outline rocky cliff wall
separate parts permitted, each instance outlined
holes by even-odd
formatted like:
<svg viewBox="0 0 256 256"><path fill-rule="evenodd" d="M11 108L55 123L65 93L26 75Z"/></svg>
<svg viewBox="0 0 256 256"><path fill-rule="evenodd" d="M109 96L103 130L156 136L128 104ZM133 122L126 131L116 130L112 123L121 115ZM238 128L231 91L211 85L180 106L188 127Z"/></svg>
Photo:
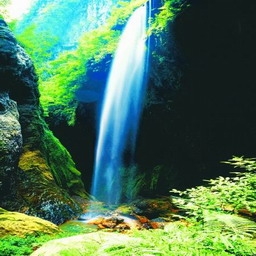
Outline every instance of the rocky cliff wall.
<svg viewBox="0 0 256 256"><path fill-rule="evenodd" d="M80 173L76 168L74 163L69 153L52 133L41 116L42 112L39 101L39 94L36 75L32 61L21 46L17 42L4 21L0 19L0 75L1 79L0 88L0 125L1 129L0 134L0 206L9 210L13 210L23 212L44 218L58 224L73 217L81 211L80 206L71 198L71 194L86 197L83 184L80 178Z"/></svg>

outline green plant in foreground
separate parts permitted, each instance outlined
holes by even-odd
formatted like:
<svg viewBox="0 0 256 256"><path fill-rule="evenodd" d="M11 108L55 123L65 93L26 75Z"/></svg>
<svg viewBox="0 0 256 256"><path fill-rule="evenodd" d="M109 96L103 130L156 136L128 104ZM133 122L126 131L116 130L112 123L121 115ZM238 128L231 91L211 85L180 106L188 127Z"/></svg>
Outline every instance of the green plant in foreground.
<svg viewBox="0 0 256 256"><path fill-rule="evenodd" d="M211 240L221 239L224 244L229 245L230 249L234 254L232 255L253 255L253 253L249 254L245 254L244 248L240 253L239 249L235 249L236 246L241 247L244 241L254 243L254 248L256 248L255 242L256 234L256 225L255 221L241 217L235 214L245 210L248 215L256 213L256 196L255 191L256 177L255 173L256 165L255 159L239 157L233 157L231 160L224 162L246 170L239 172L235 172L233 177L219 177L215 179L208 180L207 186L200 186L182 191L174 189L170 192L180 195L172 199L177 206L184 210L186 219L194 225L201 227L200 229L209 234L213 233L214 235Z"/></svg>
<svg viewBox="0 0 256 256"><path fill-rule="evenodd" d="M8 236L0 239L0 255L3 256L16 256L30 255L33 251L34 248L36 248L41 245L43 241L40 243L38 240L39 238L35 236L20 237L14 236ZM47 236L46 235L45 240L46 242L48 237L49 240L50 238L51 237Z"/></svg>
<svg viewBox="0 0 256 256"><path fill-rule="evenodd" d="M177 194L182 197L176 199L177 204L186 210L192 215L199 217L202 211L202 209L210 211L224 212L228 211L236 213L242 211L246 211L250 214L256 213L256 172L255 174L256 166L256 160L251 158L233 157L230 161L223 162L246 170L238 172L233 172L234 176L230 177L219 177L215 179L207 180L207 186L200 186L183 191L179 191L175 189L171 190L171 192Z"/></svg>
<svg viewBox="0 0 256 256"><path fill-rule="evenodd" d="M135 239L128 242L130 243L110 243L99 249L95 255L109 255L128 256L132 255L141 256L149 255L170 256L192 256L215 255L220 255L224 256L233 255L253 255L255 252L255 247L247 240L224 234L219 233L219 231L212 229L204 230L198 225L194 225L189 227L181 223L170 223L165 228L165 230L157 229L159 230L138 230L133 232L132 235Z"/></svg>
<svg viewBox="0 0 256 256"><path fill-rule="evenodd" d="M52 236L48 235L39 235L37 236L31 235L25 237L11 236L2 237L0 241L0 255L3 256L21 256L30 255L30 254L44 243L52 239Z"/></svg>
<svg viewBox="0 0 256 256"><path fill-rule="evenodd" d="M63 227L61 227L62 232L58 233L59 234L52 235L38 234L37 236L31 235L25 236L27 237L10 236L2 237L0 240L0 255L3 256L24 256L29 255L35 250L41 246L45 243L51 240L61 238L70 237L75 235L89 233L95 230L94 228L87 227L78 223L77 225L63 225Z"/></svg>
<svg viewBox="0 0 256 256"><path fill-rule="evenodd" d="M152 255L167 256L171 256L182 255L186 256L219 255L225 256L232 255L239 255L250 256L256 253L255 247L250 240L233 235L223 234L214 228L202 229L200 225L195 225L187 226L179 222L167 224L164 230L136 230L129 234L134 238L130 240L128 244L126 240L110 241L107 243L85 243L88 253L82 255L88 256L92 255L91 253L96 256L108 255L129 256L133 255L140 256ZM0 255L3 256L29 255L34 250L39 247L44 243L50 240L79 234L84 233L82 230L76 229L74 234L73 230L71 233L63 233L54 237L48 236L19 238L17 237L8 237L0 239ZM70 251L67 255L71 255L72 250L65 247L61 255L66 255L65 252Z"/></svg>

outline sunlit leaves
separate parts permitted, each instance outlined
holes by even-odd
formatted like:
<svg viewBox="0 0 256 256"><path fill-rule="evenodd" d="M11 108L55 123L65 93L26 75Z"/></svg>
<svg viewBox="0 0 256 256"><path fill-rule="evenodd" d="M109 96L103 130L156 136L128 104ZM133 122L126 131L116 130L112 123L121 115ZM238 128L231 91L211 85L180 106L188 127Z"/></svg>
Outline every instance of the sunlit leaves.
<svg viewBox="0 0 256 256"><path fill-rule="evenodd" d="M254 158L247 158L235 157L225 163L233 165L236 167L242 167L246 170L242 172L234 172L235 176L229 177L220 177L208 180L208 186L200 186L182 191L174 189L170 191L182 197L177 198L177 202L182 208L186 209L188 213L193 215L198 219L202 218L202 209L211 211L234 212L245 212L250 215L256 213L256 177L255 173L256 167Z"/></svg>
<svg viewBox="0 0 256 256"><path fill-rule="evenodd" d="M121 33L121 29L114 26L125 23L135 8L146 2L145 0L136 0L129 2L121 2L118 6L111 14L108 20L100 27L91 31L84 33L79 40L76 47L71 50L57 54L53 49L61 39L60 30L55 33L51 34L53 30L44 26L44 31L39 32L36 24L30 26L17 37L29 54L34 62L40 79L39 87L41 96L40 100L46 116L50 113L58 118L60 117L66 119L68 123L72 123L77 103L74 96L75 92L86 80L87 66L98 63L107 56L113 56ZM57 16L52 17L52 22L48 22L48 26L54 26L58 20L68 20L63 16L71 10L64 11L65 6L60 7L64 10ZM41 11L46 15L51 14L54 8L54 3L46 5Z"/></svg>
<svg viewBox="0 0 256 256"><path fill-rule="evenodd" d="M255 254L252 252L247 252L243 250L242 254L240 246L237 241L251 241L255 252L255 245L253 245L256 235L256 223L249 218L254 215L256 211L256 196L255 192L256 188L255 163L256 159L252 158L247 159L242 157L234 157L230 160L225 162L234 166L235 167L243 167L246 171L234 173L237 175L230 177L220 177L208 180L208 185L204 186L200 186L182 191L174 189L171 192L179 196L177 197L173 197L173 201L185 214L185 218L195 226L201 227L202 235L209 233L214 235L209 241L211 243L212 249L221 244L225 246L225 251L233 255L246 255ZM237 213L242 214L246 214L248 218L241 217Z"/></svg>
<svg viewBox="0 0 256 256"><path fill-rule="evenodd" d="M110 28L116 27L116 26L120 25L124 25L127 20L131 14L132 14L135 9L147 2L147 0L134 0L129 2L125 1L120 1L118 6L112 10L110 18L107 20L106 25Z"/></svg>
<svg viewBox="0 0 256 256"><path fill-rule="evenodd" d="M99 62L102 58L108 54L112 54L115 50L117 45L118 39L120 35L120 31L113 30L109 30L111 29L105 27L101 27L101 28L94 30L89 33L85 33L81 38L79 42L79 46L77 50L77 51L80 56L82 55L85 60L91 60L97 62Z"/></svg>
<svg viewBox="0 0 256 256"><path fill-rule="evenodd" d="M59 48L58 44L63 34L61 29L54 31L57 22L63 21L64 23L69 21L64 16L73 11L68 8L68 4L74 1L69 0L67 4L60 7L62 11L58 12L58 16L53 16L52 14L55 7L54 3L47 4L41 11L48 15L52 21L47 23L43 28L43 31L38 31L37 24L32 24L17 37L33 60L39 76L40 86L41 102L46 116L50 111L55 116L60 116L60 111L65 111L61 115L65 117L69 124L72 122L76 106L76 101L74 95L76 90L87 80L86 75L88 65L100 63L107 56L113 56L121 33L125 23L134 10L148 1L144 0L136 0L119 2L117 7L113 9L110 16L102 26L89 32L85 32L71 51L66 51L59 53L51 49ZM160 10L151 26L150 33L157 33L164 30L166 25L173 17L173 9L171 5L174 0L166 0Z"/></svg>
<svg viewBox="0 0 256 256"><path fill-rule="evenodd" d="M235 156L233 158L227 161L223 161L222 163L230 164L236 168L242 168L247 170L248 171L255 171L256 169L256 158L247 158Z"/></svg>
<svg viewBox="0 0 256 256"><path fill-rule="evenodd" d="M166 29L168 22L170 22L174 16L174 14L171 7L171 1L165 1L164 5L158 10L160 11L152 21L151 19L151 25L149 30L149 34L162 32Z"/></svg>
<svg viewBox="0 0 256 256"><path fill-rule="evenodd" d="M35 67L39 69L44 66L44 62L52 58L53 53L51 51L52 47L58 43L58 37L49 33L46 31L41 31L40 33L36 32L36 25L32 24L24 30L21 34L16 36L16 37L20 43L24 46L26 51L31 57L34 61Z"/></svg>

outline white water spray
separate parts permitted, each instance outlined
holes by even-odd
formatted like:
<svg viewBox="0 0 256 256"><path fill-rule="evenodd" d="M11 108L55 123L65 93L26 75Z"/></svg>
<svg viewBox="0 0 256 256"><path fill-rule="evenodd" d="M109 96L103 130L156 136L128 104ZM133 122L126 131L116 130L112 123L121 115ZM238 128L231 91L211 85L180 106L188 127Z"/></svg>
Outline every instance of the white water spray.
<svg viewBox="0 0 256 256"><path fill-rule="evenodd" d="M118 204L122 193L122 183L120 170L123 166L124 151L127 150L132 153L134 151L138 125L140 117L142 100L144 95L144 88L146 48L145 46L147 9L146 4L137 9L130 18L122 34L112 65L105 93L100 120L99 132L96 150L96 154L94 176L91 194L97 199L103 201L108 204Z"/></svg>

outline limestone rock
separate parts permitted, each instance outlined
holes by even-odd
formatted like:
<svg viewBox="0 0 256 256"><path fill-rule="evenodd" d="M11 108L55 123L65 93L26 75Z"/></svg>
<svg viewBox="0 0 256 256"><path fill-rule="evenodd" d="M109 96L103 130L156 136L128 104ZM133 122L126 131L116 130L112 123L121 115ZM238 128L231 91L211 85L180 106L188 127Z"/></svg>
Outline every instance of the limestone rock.
<svg viewBox="0 0 256 256"><path fill-rule="evenodd" d="M59 228L57 226L50 222L39 218L26 215L21 213L15 212L10 212L0 208L0 223L1 221L0 230L0 237L5 237L3 236L11 235L24 236L28 234L34 234L41 233L50 234L58 232L60 232Z"/></svg>

